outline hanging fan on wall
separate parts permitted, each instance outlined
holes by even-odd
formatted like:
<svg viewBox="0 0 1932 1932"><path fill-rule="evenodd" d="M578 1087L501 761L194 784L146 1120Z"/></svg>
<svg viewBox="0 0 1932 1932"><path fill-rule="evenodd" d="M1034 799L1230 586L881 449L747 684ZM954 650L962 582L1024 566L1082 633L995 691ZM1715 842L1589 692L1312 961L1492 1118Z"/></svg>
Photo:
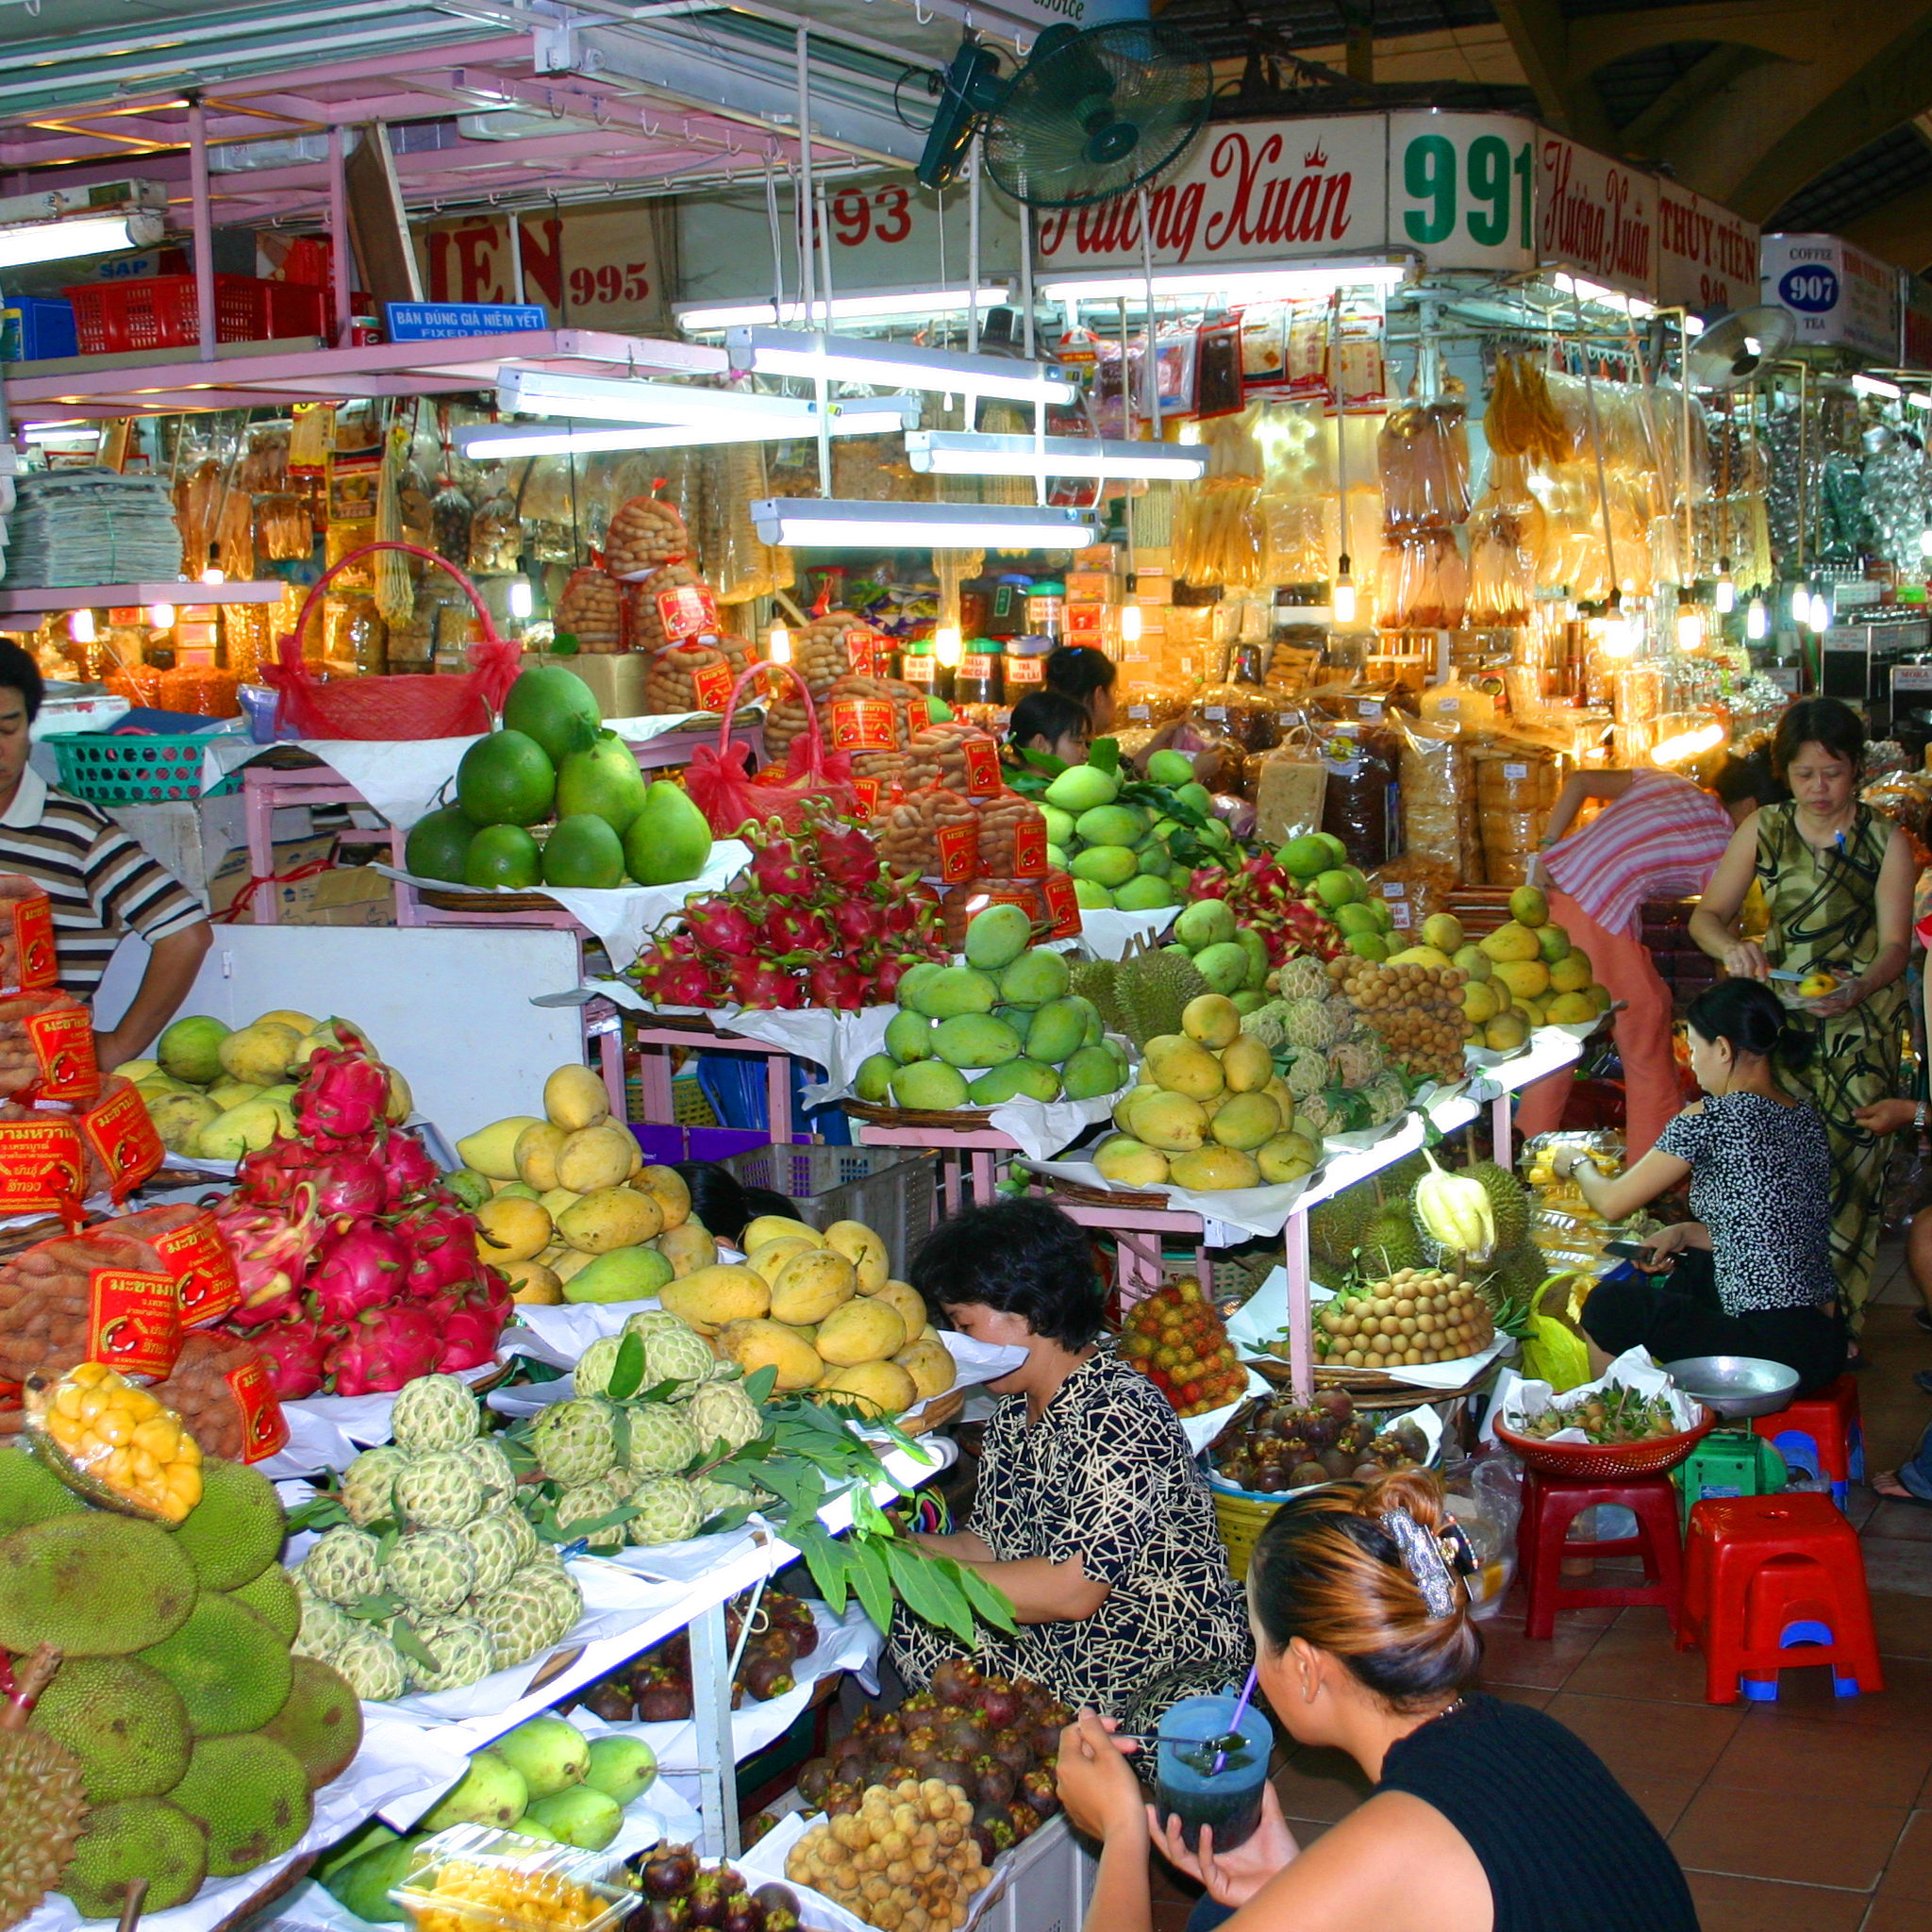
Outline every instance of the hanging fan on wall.
<svg viewBox="0 0 1932 1932"><path fill-rule="evenodd" d="M1790 312L1780 306L1765 305L1738 309L1712 324L1691 342L1685 359L1692 387L1724 391L1747 383L1784 355L1795 338L1795 323Z"/></svg>
<svg viewBox="0 0 1932 1932"><path fill-rule="evenodd" d="M1117 197L1153 178L1178 158L1206 122L1215 89L1211 62L1197 42L1180 30L1151 22L1118 22L1085 29L1058 25L1041 35L1026 61L1009 77L1002 75L998 56L969 33L944 74L936 77L939 105L916 175L924 186L938 190L959 178L975 134L982 137L982 166L1003 191L1031 208L1070 208Z"/></svg>

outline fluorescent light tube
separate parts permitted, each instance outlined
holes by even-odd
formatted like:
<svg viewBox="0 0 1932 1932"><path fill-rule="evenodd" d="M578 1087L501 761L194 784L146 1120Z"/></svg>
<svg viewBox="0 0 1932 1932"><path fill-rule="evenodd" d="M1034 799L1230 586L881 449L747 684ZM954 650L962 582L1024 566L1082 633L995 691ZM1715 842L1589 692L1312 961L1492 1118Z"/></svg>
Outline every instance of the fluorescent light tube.
<svg viewBox="0 0 1932 1932"><path fill-rule="evenodd" d="M831 318L848 321L962 314L974 308L973 292L968 288L923 291L893 291L836 296L828 305ZM770 300L721 304L682 304L673 309L679 327L690 333L715 332L741 326L808 325L826 314L826 303L815 302L808 310L800 301L786 301L782 307ZM983 310L1003 306L1010 296L1009 284L1000 283L980 288L977 306Z"/></svg>
<svg viewBox="0 0 1932 1932"><path fill-rule="evenodd" d="M1872 398L1889 400L1899 400L1903 392L1898 385L1860 374L1855 374L1851 379L1852 387L1856 394Z"/></svg>
<svg viewBox="0 0 1932 1932"><path fill-rule="evenodd" d="M1095 541L1099 525L1093 513L1074 508L938 504L913 504L814 498L781 498L755 501L750 511L760 541L766 544L806 547L1075 550Z"/></svg>
<svg viewBox="0 0 1932 1932"><path fill-rule="evenodd" d="M1385 291L1407 281L1412 269L1406 263L1382 259L1279 268L1211 269L1156 272L1152 279L1156 299L1221 294L1248 300L1285 299L1329 294L1339 289L1372 286ZM1041 285L1040 295L1053 302L1108 299L1144 300L1149 279L1139 272L1124 272L1049 280Z"/></svg>
<svg viewBox="0 0 1932 1932"><path fill-rule="evenodd" d="M937 474L1036 477L1090 477L1105 479L1195 481L1205 474L1208 451L1202 446L1184 447L1150 441L1048 437L1039 441L1027 435L945 431L913 431L906 439L908 457L914 470Z"/></svg>
<svg viewBox="0 0 1932 1932"><path fill-rule="evenodd" d="M1641 297L1569 274L1558 273L1552 275L1553 285L1561 291L1587 301L1621 307L1626 306L1633 316L1645 319L1657 313L1656 305Z"/></svg>
<svg viewBox="0 0 1932 1932"><path fill-rule="evenodd" d="M89 217L0 229L0 268L96 255L157 243L165 232L165 217L156 212L139 211L130 214Z"/></svg>
<svg viewBox="0 0 1932 1932"><path fill-rule="evenodd" d="M458 453L475 459L501 459L522 457L691 447L816 437L818 421L815 405L806 404L802 415L790 408L745 414L741 420L696 423L660 423L642 426L593 424L558 430L508 424L471 425L456 429L453 440ZM918 421L921 404L917 396L859 398L829 406L828 433L833 437L898 433ZM773 403L789 403L789 398L766 398Z"/></svg>
<svg viewBox="0 0 1932 1932"><path fill-rule="evenodd" d="M901 343L769 327L730 329L724 342L734 370L774 375L948 392L961 391L983 397L1054 404L1073 401L1076 386L1048 365L1000 357L932 349Z"/></svg>
<svg viewBox="0 0 1932 1932"><path fill-rule="evenodd" d="M497 395L499 410L505 414L528 414L615 423L712 425L739 422L747 418L812 420L809 400L762 394L747 390L708 390L673 383L583 376L510 365L499 370Z"/></svg>

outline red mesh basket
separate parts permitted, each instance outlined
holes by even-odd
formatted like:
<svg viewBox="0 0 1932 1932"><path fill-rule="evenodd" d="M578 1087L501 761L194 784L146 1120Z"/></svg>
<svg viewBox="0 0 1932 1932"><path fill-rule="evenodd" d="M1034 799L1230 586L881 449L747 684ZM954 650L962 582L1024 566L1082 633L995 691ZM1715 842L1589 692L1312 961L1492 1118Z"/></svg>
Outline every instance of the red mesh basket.
<svg viewBox="0 0 1932 1932"><path fill-rule="evenodd" d="M77 346L83 355L194 346L199 341L198 289L192 274L72 286L63 291L74 306ZM234 342L321 335L324 331L325 291L315 287L218 273L214 279L217 342Z"/></svg>
<svg viewBox="0 0 1932 1932"><path fill-rule="evenodd" d="M1565 1444L1527 1436L1507 1427L1499 1420L1495 1424L1495 1437L1528 1468L1552 1476L1578 1479L1611 1479L1666 1474L1685 1460L1720 1420L1713 1410L1701 1407L1699 1424L1688 1431L1639 1443Z"/></svg>
<svg viewBox="0 0 1932 1932"><path fill-rule="evenodd" d="M413 544L383 540L350 552L320 577L306 599L292 633L281 637L278 662L261 666L261 678L278 691L276 728L302 738L391 742L488 733L520 669L521 646L501 638L469 577L434 552ZM337 572L383 549L400 550L426 560L453 575L476 610L485 637L469 650L470 672L451 675L377 675L330 683L317 677L302 656L301 640L311 611Z"/></svg>
<svg viewBox="0 0 1932 1932"><path fill-rule="evenodd" d="M858 816L857 796L851 782L850 754L826 750L809 688L794 666L761 662L750 664L737 678L722 720L718 746L696 746L686 775L686 791L705 815L715 838L733 838L747 822L780 821L788 832L799 830L808 800L817 800L844 814ZM796 684L806 708L807 727L791 742L782 773L773 767L753 777L748 749L731 742L732 721L741 693L750 680L765 672L784 672Z"/></svg>

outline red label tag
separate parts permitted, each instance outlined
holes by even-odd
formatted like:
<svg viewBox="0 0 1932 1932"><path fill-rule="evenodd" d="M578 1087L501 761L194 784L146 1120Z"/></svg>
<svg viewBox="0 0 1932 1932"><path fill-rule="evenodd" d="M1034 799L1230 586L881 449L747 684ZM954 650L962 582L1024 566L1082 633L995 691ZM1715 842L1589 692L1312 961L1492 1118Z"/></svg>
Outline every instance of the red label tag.
<svg viewBox="0 0 1932 1932"><path fill-rule="evenodd" d="M879 815L884 789L883 780L854 774L851 782L860 814L869 819L875 818Z"/></svg>
<svg viewBox="0 0 1932 1932"><path fill-rule="evenodd" d="M926 728L932 722L926 699L922 696L904 701L908 738Z"/></svg>
<svg viewBox="0 0 1932 1932"><path fill-rule="evenodd" d="M88 1143L108 1170L109 1193L117 1203L162 1166L165 1153L140 1092L131 1085L124 1084L81 1116L81 1128Z"/></svg>
<svg viewBox="0 0 1932 1932"><path fill-rule="evenodd" d="M105 1363L134 1378L164 1379L175 1362L180 1341L179 1305L174 1281L169 1276L104 1267L91 1272L88 1358Z"/></svg>
<svg viewBox="0 0 1932 1932"><path fill-rule="evenodd" d="M1005 788L995 741L989 737L976 735L961 740L961 748L966 773L966 789L969 796L994 796Z"/></svg>
<svg viewBox="0 0 1932 1932"><path fill-rule="evenodd" d="M984 895L985 906L1011 905L1018 907L1028 914L1029 918L1038 918L1041 908L1039 893L1019 885L990 885Z"/></svg>
<svg viewBox="0 0 1932 1932"><path fill-rule="evenodd" d="M831 739L834 749L847 751L895 750L894 706L891 699L840 699L830 706Z"/></svg>
<svg viewBox="0 0 1932 1932"><path fill-rule="evenodd" d="M1045 659L1039 657L1009 657L1005 661L1006 681L1008 687L1026 685L1043 685L1045 680Z"/></svg>
<svg viewBox="0 0 1932 1932"><path fill-rule="evenodd" d="M718 634L720 627L717 601L709 587L701 583L673 587L656 593L655 602L666 643L677 643L698 636Z"/></svg>
<svg viewBox="0 0 1932 1932"><path fill-rule="evenodd" d="M869 628L855 627L847 630L844 636L845 648L852 674L866 676L883 676L883 663L891 655L890 641L880 634Z"/></svg>
<svg viewBox="0 0 1932 1932"><path fill-rule="evenodd" d="M736 679L728 663L716 663L697 669L692 675L693 692L701 709L722 713L729 703Z"/></svg>
<svg viewBox="0 0 1932 1932"><path fill-rule="evenodd" d="M928 653L908 653L903 656L900 674L902 681L918 684L932 684L937 682L938 660ZM923 715L924 708L922 700L921 709Z"/></svg>
<svg viewBox="0 0 1932 1932"><path fill-rule="evenodd" d="M1081 913L1074 883L1068 874L1051 871L1045 877L1043 891L1052 923L1052 936L1056 938L1077 937L1082 929Z"/></svg>
<svg viewBox="0 0 1932 1932"><path fill-rule="evenodd" d="M1069 602L1066 608L1065 628L1067 635L1096 638L1104 634L1107 607L1102 602Z"/></svg>
<svg viewBox="0 0 1932 1932"><path fill-rule="evenodd" d="M45 893L9 902L14 955L17 967L12 985L4 990L38 991L56 985L58 967L50 902Z"/></svg>
<svg viewBox="0 0 1932 1932"><path fill-rule="evenodd" d="M183 1226L145 1237L168 1266L175 1285L181 1324L185 1327L206 1326L221 1319L241 1304L241 1291L233 1256L211 1213L204 1211Z"/></svg>
<svg viewBox="0 0 1932 1932"><path fill-rule="evenodd" d="M225 1376L242 1412L244 1442L243 1461L249 1463L260 1461L277 1454L290 1441L289 1426L264 1363L258 1357L238 1366Z"/></svg>
<svg viewBox="0 0 1932 1932"><path fill-rule="evenodd" d="M71 1123L51 1120L0 1123L0 1216L56 1212L77 1208L86 1191L85 1157L79 1134Z"/></svg>
<svg viewBox="0 0 1932 1932"><path fill-rule="evenodd" d="M1014 845L1013 876L1022 879L1042 879L1047 874L1046 825L1043 816L1035 810L1019 815L1014 824Z"/></svg>
<svg viewBox="0 0 1932 1932"><path fill-rule="evenodd" d="M978 833L976 822L972 824L952 824L938 827L936 833L940 878L947 884L963 883L974 876L976 869Z"/></svg>
<svg viewBox="0 0 1932 1932"><path fill-rule="evenodd" d="M92 1016L87 1008L77 1005L28 1015L22 1024L41 1071L33 1088L37 1098L90 1102L100 1091L100 1077L94 1056Z"/></svg>

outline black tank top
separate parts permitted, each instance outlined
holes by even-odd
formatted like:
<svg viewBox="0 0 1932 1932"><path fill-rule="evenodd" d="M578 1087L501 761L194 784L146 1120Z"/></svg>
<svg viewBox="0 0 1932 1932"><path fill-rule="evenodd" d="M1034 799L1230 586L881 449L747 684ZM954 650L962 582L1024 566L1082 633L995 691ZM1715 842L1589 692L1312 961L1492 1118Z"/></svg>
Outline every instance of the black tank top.
<svg viewBox="0 0 1932 1932"><path fill-rule="evenodd" d="M1485 1871L1494 1904L1493 1932L1698 1932L1697 1915L1681 1870L1663 1839L1594 1753L1567 1728L1536 1709L1476 1692L1458 1708L1399 1740L1387 1752L1378 1791L1406 1791L1436 1808L1463 1836Z"/></svg>

